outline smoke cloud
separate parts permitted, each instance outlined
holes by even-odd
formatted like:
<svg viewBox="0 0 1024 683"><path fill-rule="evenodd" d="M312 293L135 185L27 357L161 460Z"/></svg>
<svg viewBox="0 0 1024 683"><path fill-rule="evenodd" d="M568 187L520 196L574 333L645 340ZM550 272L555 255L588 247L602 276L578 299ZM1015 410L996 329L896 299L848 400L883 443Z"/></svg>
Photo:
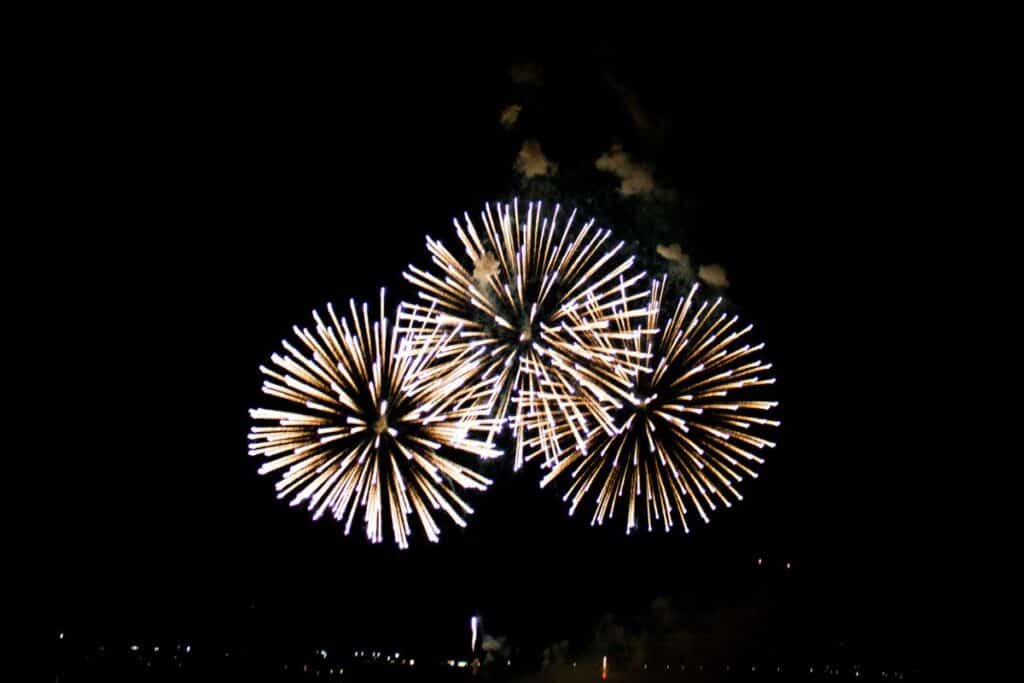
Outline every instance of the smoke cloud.
<svg viewBox="0 0 1024 683"><path fill-rule="evenodd" d="M542 85L543 81L543 69L539 64L533 63L523 63L521 64L513 64L508 69L508 74L511 79L517 83L525 85L538 86Z"/></svg>
<svg viewBox="0 0 1024 683"><path fill-rule="evenodd" d="M557 174L557 165L547 159L544 155L539 142L535 140L526 140L522 146L515 163L515 169L527 178L532 178L542 176L553 175Z"/></svg>
<svg viewBox="0 0 1024 683"><path fill-rule="evenodd" d="M501 114L500 119L501 125L507 129L511 129L515 124L523 107L518 104L512 104L504 108Z"/></svg>
<svg viewBox="0 0 1024 683"><path fill-rule="evenodd" d="M726 288L730 286L724 267L718 264L701 265L698 272L698 277L707 284L719 288Z"/></svg>
<svg viewBox="0 0 1024 683"><path fill-rule="evenodd" d="M673 243L668 245L657 244L656 249L657 254L669 262L667 268L669 275L675 278L681 278L688 281L692 281L694 274L689 255L684 253L678 243Z"/></svg>
<svg viewBox="0 0 1024 683"><path fill-rule="evenodd" d="M674 192L657 187L653 175L654 167L650 164L636 161L629 153L625 152L621 145L616 144L607 152L601 155L595 162L595 166L598 170L614 174L620 178L619 192L624 196L641 196L645 197L670 199L674 197Z"/></svg>

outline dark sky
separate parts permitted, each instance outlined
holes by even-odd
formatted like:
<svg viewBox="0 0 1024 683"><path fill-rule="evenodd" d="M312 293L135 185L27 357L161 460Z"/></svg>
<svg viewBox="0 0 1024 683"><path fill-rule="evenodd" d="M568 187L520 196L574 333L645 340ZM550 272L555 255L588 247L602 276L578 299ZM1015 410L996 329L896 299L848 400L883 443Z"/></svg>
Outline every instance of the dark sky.
<svg viewBox="0 0 1024 683"><path fill-rule="evenodd" d="M585 636L604 612L636 613L662 595L715 608L745 602L763 586L787 582L794 617L809 630L910 648L923 647L933 516L918 502L924 446L914 433L925 411L912 390L915 351L904 336L914 325L917 287L903 248L912 242L878 179L877 136L892 135L883 106L849 96L850 65L786 49L697 51L639 37L558 50L539 38L507 51L477 37L440 56L431 40L401 41L386 52L294 45L254 58L247 49L121 46L89 60L57 59L53 67L59 103L43 117L56 142L46 158L59 188L39 212L68 233L52 246L52 273L40 292L59 335L46 350L65 378L53 387L60 413L36 452L59 469L56 489L45 495L53 528L50 569L55 626L100 634L240 638L251 629L288 638L445 648L461 646L469 615L479 610L487 630L533 644ZM732 304L755 323L777 368L784 423L778 448L740 505L685 535L624 536L620 526L592 530L584 518L569 519L555 491L537 491L535 471L492 466L497 481L465 531L445 527L440 545L374 546L278 501L245 452L248 408L260 403L258 367L291 329L325 301L370 297L380 285L407 294L400 272L409 261L424 262L423 234L452 239L451 216L522 191L511 168L523 135L497 124L504 105L526 101L523 121L565 168L618 140L656 164L658 177L680 194L667 229L678 229L687 247L728 268ZM609 72L664 122L664 134L640 140L606 85ZM512 82L505 69L521 60L543 64L546 81L534 91ZM759 555L770 565L759 576L752 567ZM614 182L594 190L614 196Z"/></svg>

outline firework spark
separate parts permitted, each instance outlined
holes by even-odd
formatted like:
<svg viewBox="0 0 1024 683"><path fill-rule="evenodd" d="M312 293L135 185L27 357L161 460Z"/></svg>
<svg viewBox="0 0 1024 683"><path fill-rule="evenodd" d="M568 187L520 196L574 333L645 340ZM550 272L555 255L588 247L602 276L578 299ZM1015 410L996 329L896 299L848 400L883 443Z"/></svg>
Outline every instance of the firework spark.
<svg viewBox="0 0 1024 683"><path fill-rule="evenodd" d="M478 629L478 618L474 615L471 619L471 653L475 652L475 648L477 639Z"/></svg>
<svg viewBox="0 0 1024 683"><path fill-rule="evenodd" d="M292 328L299 344L282 341L285 353L271 355L271 367L261 366L264 393L290 405L289 409L252 409L249 454L270 458L259 470L262 475L287 468L276 485L279 498L293 496L291 505L307 502L316 519L329 510L348 534L360 508L370 542L382 542L386 515L398 547L407 548L415 515L429 541L437 542L440 531L433 514L441 510L462 527L473 510L460 496L460 490L485 490L492 482L449 456L443 447L490 459L502 454L473 436L493 429L495 420L486 415L476 394L462 389L482 361L483 352L465 346L453 353L447 348L460 330L456 328L441 330L425 318L415 330L417 351L411 354L408 336L389 323L385 313L385 291L381 289L379 319L371 322L367 305L349 301L350 316L338 316L328 303L326 320L314 310L315 330Z"/></svg>
<svg viewBox="0 0 1024 683"><path fill-rule="evenodd" d="M465 392L460 400L485 402L487 413L503 419L515 436L515 469L541 454L547 467L555 465L558 453L549 437L526 440L528 430L541 435L566 412L578 447L586 448L586 434L592 426L614 434L611 411L620 407L627 388L624 379L644 366L647 354L608 341L623 335L632 339L636 331L611 329L611 321L648 317L644 302L650 292L636 290L646 275L630 273L634 259L620 256L623 244L609 245L611 231L595 228L593 220L575 227L575 210L563 224L559 220L560 206L547 217L540 203L530 203L523 217L517 200L511 204L485 205L479 230L468 216L453 222L467 258L462 262L439 241L427 237L427 246L440 275L410 265L404 277L419 288L420 303L406 305L399 311L399 325L403 329L428 322L432 325L461 326L459 338L446 353L486 352L478 374L479 389L474 397ZM529 409L517 399L525 391L534 399ZM488 445L501 425L500 421L487 436ZM528 442L536 447L523 449Z"/></svg>
<svg viewBox="0 0 1024 683"><path fill-rule="evenodd" d="M601 524L615 514L617 508L625 508L627 533L638 527L638 517L644 516L649 531L657 524L669 531L677 518L688 533L687 515L694 510L706 522L719 503L729 507L743 498L736 487L746 477L757 478L754 468L764 462L758 451L776 445L757 434L781 423L763 416L778 405L776 401L754 400L765 385L774 384L774 378L766 375L772 366L755 358L765 344L742 343L753 327L739 329L738 318L719 311L721 300L698 302L696 283L661 328L659 324L664 280L652 282L647 319L640 324L656 334L605 336L607 345L623 345L636 354L645 349L651 353L651 366L629 370L627 399L617 415L614 434L593 428L586 436L586 450L577 449L572 414L563 414L549 434L560 446L557 465L541 479L541 487L568 474L569 486L564 496L572 514L589 494L596 502L591 524ZM629 331L630 318L612 313L617 331ZM531 406L543 403L526 392L520 401Z"/></svg>

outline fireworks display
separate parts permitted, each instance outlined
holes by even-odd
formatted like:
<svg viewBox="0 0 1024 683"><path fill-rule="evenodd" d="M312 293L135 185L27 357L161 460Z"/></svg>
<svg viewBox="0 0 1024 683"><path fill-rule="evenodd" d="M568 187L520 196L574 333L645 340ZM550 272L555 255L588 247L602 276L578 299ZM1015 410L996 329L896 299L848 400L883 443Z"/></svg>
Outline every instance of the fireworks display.
<svg viewBox="0 0 1024 683"><path fill-rule="evenodd" d="M610 313L619 334L601 337L606 346L621 345L634 354L650 353L650 367L616 368L615 372L628 372L629 392L621 410L617 412L614 433L592 428L586 437L586 449L578 449L572 414L561 414L549 434L562 448L554 455L558 462L541 480L542 487L559 478L570 482L563 498L570 503L571 515L588 495L596 501L591 524L601 524L624 507L627 533L636 528L641 517L650 531L657 525L669 532L677 518L688 533L687 515L694 511L707 523L709 512L743 498L736 487L746 477L757 477L754 467L762 463L761 450L775 445L758 434L781 423L764 416L778 403L759 399L758 388L775 383L767 374L772 366L755 358L765 345L742 343L753 327L740 327L737 317L719 311L721 298L714 302L698 301L696 283L660 326L664 280L652 282L646 320L630 335L631 316ZM526 391L520 400L527 406L542 405L549 397L535 399ZM658 332L652 335L635 333L641 328Z"/></svg>
<svg viewBox="0 0 1024 683"><path fill-rule="evenodd" d="M485 205L478 227L468 216L453 222L465 256L459 259L438 240L426 238L435 272L410 265L404 275L417 289L418 303L401 303L390 325L381 289L379 315L372 322L368 305L349 302L349 315L313 312L314 330L293 328L297 343L281 342L284 350L263 367L263 392L282 405L251 410L250 454L267 458L259 473L279 472L278 496L309 507L316 519L329 511L349 532L358 515L370 541L382 542L386 524L399 547L406 548L417 521L427 539L437 542L441 530L433 516L442 512L461 527L473 510L462 497L466 490L485 491L492 482L470 466L502 455L495 440L506 433L515 471L538 456L545 471L540 485L564 484L570 515L588 498L595 503L590 523L600 525L622 510L627 533L639 528L671 530L678 521L687 533L694 513L707 523L710 512L743 499L737 487L763 463L763 450L775 446L764 434L781 423L772 417L770 364L757 359L765 344L748 342L750 331L716 302L699 300L697 284L670 309L662 307L666 280L649 280L593 220L577 225L574 211L562 222L558 205L547 215L540 203ZM472 617L471 650L476 648L478 621Z"/></svg>
<svg viewBox="0 0 1024 683"><path fill-rule="evenodd" d="M559 452L550 438L527 439L530 433L539 438L554 422L570 425L577 447L586 448L586 434L596 428L612 434L615 426L610 413L619 407L626 388L625 379L645 366L646 355L616 341L620 334L632 338L637 331L612 329L612 322L648 318L644 302L649 293L634 288L646 275L630 272L635 259L621 256L622 243L609 245L610 231L594 227L594 220L577 227L574 211L562 225L557 204L549 217L540 203L530 203L522 214L517 200L509 204L485 205L479 229L466 214L464 224L455 219L456 233L465 251L465 260L459 259L440 242L427 237L427 246L440 275L410 265L404 277L419 288L419 303L401 307L398 324L404 329L424 324L462 327L457 339L446 353L461 354L478 349L487 352L476 379L481 386L474 400L484 403L487 414L504 417L514 437L514 469L542 454L545 466L554 466ZM530 407L519 400L520 394L530 394ZM486 438L491 443L499 424Z"/></svg>
<svg viewBox="0 0 1024 683"><path fill-rule="evenodd" d="M281 341L285 352L271 356L271 366L259 367L265 378L262 391L289 408L262 408L251 410L250 455L268 457L259 473L284 472L276 485L280 499L290 496L292 505L306 503L316 519L329 510L348 534L359 511L370 542L382 542L386 517L396 544L405 549L417 518L427 539L437 542L440 531L433 514L444 511L460 527L473 511L460 495L461 490L486 490L491 481L448 455L455 450L470 454L467 459L500 457L501 453L474 436L493 431L496 420L488 416L474 389L464 390L483 358L483 352L462 344L453 352L448 346L460 331L459 327L440 329L425 315L416 328L403 333L389 323L385 310L385 292L381 289L379 318L371 322L367 305L349 301L350 316L337 316L332 305L327 304L326 319L314 310L315 331L293 328L298 344ZM410 353L409 334L416 335L416 353Z"/></svg>

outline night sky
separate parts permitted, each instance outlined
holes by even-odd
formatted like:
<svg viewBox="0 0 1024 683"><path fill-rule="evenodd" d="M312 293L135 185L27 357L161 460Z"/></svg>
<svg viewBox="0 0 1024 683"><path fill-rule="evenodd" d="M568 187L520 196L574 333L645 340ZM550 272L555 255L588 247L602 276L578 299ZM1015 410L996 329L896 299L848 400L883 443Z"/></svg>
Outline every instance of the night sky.
<svg viewBox="0 0 1024 683"><path fill-rule="evenodd" d="M426 37L384 50L293 45L256 58L243 49L124 46L54 64L59 105L45 117L57 140L51 160L61 188L40 212L68 233L52 245L52 277L41 287L49 324L61 332L44 349L65 376L54 388L55 421L35 452L60 472L45 506L53 528L48 569L54 627L98 640L136 637L366 644L445 652L464 648L470 614L481 614L486 633L510 637L525 652L565 638L585 646L603 614L637 615L661 595L702 614L758 602L766 591L795 632L915 659L930 640L926 597L932 517L917 500L925 446L913 433L927 409L909 387L919 369L905 367L913 345L899 339L913 324L916 285L901 250L910 240L875 174L882 161L865 152L887 129L884 106L847 96L848 67L788 49L699 51L639 36L626 40L595 38L571 49L537 37L506 50L478 36L440 54ZM400 275L407 263L426 264L425 233L455 244L451 218L493 200L546 199L512 167L525 138L537 139L560 170L550 181L564 199L604 211L597 219L650 253L655 241L643 232L656 223L702 261L726 267L729 305L754 323L776 368L783 423L777 448L740 504L683 533L624 535L621 520L593 529L586 514L569 519L555 489L540 491L535 467L514 474L509 461L484 466L496 481L464 531L446 524L437 546L416 537L409 551L343 534L337 524L276 500L272 482L246 454L247 410L261 403L259 366L315 307L388 289L393 302L413 294ZM674 191L671 202L619 197L613 176L580 171L616 142L654 166L659 184ZM523 62L544 67L540 85L516 83L507 67ZM632 125L624 91L656 121L655 134ZM500 126L502 108L523 104L519 127Z"/></svg>

